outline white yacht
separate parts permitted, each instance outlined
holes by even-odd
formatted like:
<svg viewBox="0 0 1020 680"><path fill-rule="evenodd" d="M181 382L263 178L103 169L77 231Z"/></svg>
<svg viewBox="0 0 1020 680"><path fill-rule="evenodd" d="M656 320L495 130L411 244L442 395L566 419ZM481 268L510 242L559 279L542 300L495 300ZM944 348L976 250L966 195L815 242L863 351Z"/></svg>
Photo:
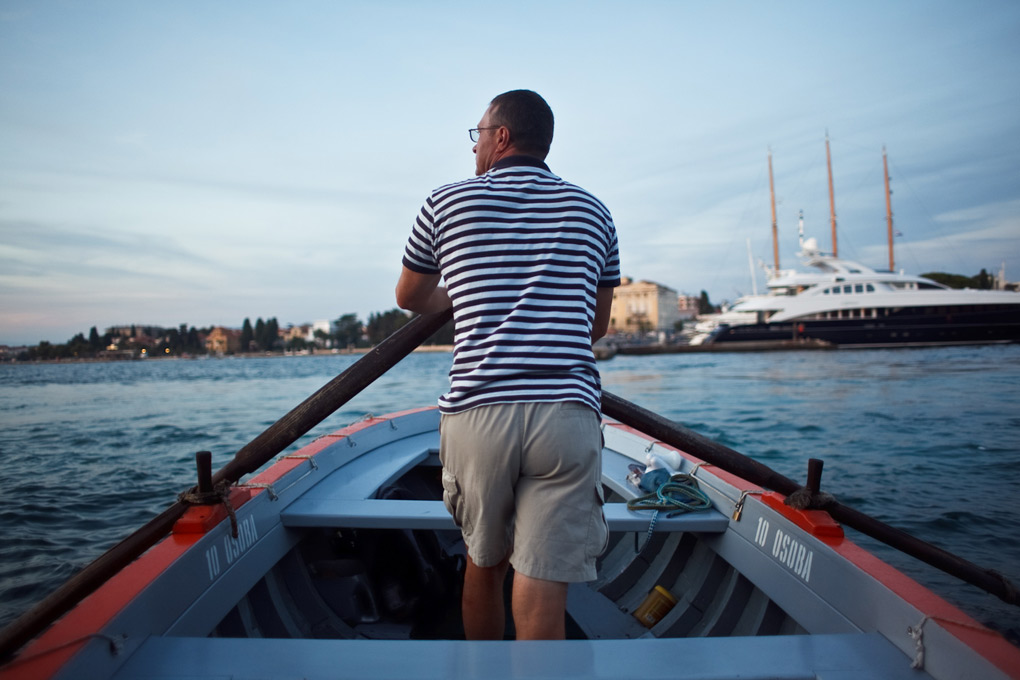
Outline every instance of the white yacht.
<svg viewBox="0 0 1020 680"><path fill-rule="evenodd" d="M840 346L930 345L1020 341L1020 293L997 290L952 289L927 278L888 271L878 271L859 263L821 253L814 238L802 242L801 257L815 272L779 271L768 280L769 294L744 297L724 313L703 323L691 344L800 339L822 340Z"/></svg>
<svg viewBox="0 0 1020 680"><path fill-rule="evenodd" d="M803 238L803 214L800 219L800 258L815 271L779 270L773 189L773 239L776 265L770 269L767 294L745 296L723 313L702 319L690 344L805 340L826 342L836 346L870 347L1000 343L1020 341L1020 292L998 290L953 289L929 279L894 271L892 218L887 164L883 150L889 242L889 271L878 271L862 264L821 252L815 239ZM836 242L835 212L830 166L830 199L832 203L832 233L834 253ZM770 189L772 185L771 153L769 157Z"/></svg>

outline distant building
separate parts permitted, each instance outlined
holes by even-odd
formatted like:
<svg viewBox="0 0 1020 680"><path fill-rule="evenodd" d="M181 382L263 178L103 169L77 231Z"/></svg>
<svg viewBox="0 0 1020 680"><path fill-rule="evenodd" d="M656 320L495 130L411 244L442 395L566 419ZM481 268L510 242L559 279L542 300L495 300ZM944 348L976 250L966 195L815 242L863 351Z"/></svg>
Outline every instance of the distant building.
<svg viewBox="0 0 1020 680"><path fill-rule="evenodd" d="M222 327L215 327L208 335L205 340L205 346L208 352L218 354L227 354L239 352L241 348L241 331Z"/></svg>
<svg viewBox="0 0 1020 680"><path fill-rule="evenodd" d="M333 336L336 330L335 324L328 320L317 320L310 325L307 340L312 343L316 344L317 347L332 348L334 343Z"/></svg>
<svg viewBox="0 0 1020 680"><path fill-rule="evenodd" d="M660 284L649 281L635 281L625 277L621 285L614 290L610 323L611 331L619 333L642 333L656 331L672 331L680 318L678 295L676 291Z"/></svg>
<svg viewBox="0 0 1020 680"><path fill-rule="evenodd" d="M130 325L114 326L106 328L105 334L117 337L123 337L127 338L142 335L153 337L160 336L166 333L167 329L158 326L135 324Z"/></svg>
<svg viewBox="0 0 1020 680"><path fill-rule="evenodd" d="M292 325L279 331L279 336L285 343L297 339L310 342L314 339L311 324L304 324L302 325Z"/></svg>
<svg viewBox="0 0 1020 680"><path fill-rule="evenodd" d="M1020 288L1020 284L1013 282L1009 282L1006 277L1005 266L1005 262L1003 262L997 275L994 276L993 281L993 288L997 290L1016 291Z"/></svg>
<svg viewBox="0 0 1020 680"><path fill-rule="evenodd" d="M6 361L14 359L20 354L28 351L29 347L27 346L19 346L13 347L6 345L0 345L0 361Z"/></svg>
<svg viewBox="0 0 1020 680"><path fill-rule="evenodd" d="M687 295L678 295L678 305L679 319L684 321L696 318L699 312L699 297Z"/></svg>

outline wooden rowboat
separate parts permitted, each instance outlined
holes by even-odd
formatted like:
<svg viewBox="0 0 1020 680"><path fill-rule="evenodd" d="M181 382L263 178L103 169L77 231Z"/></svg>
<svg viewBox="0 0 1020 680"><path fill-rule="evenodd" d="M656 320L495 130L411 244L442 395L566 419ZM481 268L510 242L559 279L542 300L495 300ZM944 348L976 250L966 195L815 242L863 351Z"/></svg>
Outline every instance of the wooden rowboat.
<svg viewBox="0 0 1020 680"><path fill-rule="evenodd" d="M429 408L369 418L313 442L223 493L230 502L190 506L175 518L171 532L128 563L4 663L0 678L573 678L1020 678L1020 649L847 539L840 525L825 510L792 510L780 495L611 417L605 419L602 478L611 537L594 583L571 585L568 596L568 641L465 642L459 618L459 586L465 555L459 532L442 503L437 410ZM673 516L628 508L626 501L645 493L628 480L632 466L643 466L651 453L694 478L713 507ZM648 614L653 599L666 605Z"/></svg>

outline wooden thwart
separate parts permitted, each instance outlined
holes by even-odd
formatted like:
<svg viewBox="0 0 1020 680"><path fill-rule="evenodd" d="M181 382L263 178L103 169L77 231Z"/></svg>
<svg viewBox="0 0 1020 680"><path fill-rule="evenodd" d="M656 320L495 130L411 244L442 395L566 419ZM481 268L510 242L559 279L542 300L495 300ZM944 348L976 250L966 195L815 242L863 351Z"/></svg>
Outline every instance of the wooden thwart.
<svg viewBox="0 0 1020 680"><path fill-rule="evenodd" d="M295 528L303 527L392 528L445 530L455 530L457 527L442 501L372 499L346 500L321 498L300 498L280 514L284 526ZM653 530L668 532L699 532L722 533L728 525L728 519L715 509L680 514L672 518L660 511ZM610 531L647 531L652 520L652 511L630 511L624 503L607 503L603 509Z"/></svg>

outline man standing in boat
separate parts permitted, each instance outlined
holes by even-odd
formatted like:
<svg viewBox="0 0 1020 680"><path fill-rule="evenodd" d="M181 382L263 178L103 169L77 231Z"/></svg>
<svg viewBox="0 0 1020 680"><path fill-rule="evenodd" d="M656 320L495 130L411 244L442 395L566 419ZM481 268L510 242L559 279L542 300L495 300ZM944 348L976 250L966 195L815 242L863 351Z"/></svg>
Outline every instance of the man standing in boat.
<svg viewBox="0 0 1020 680"><path fill-rule="evenodd" d="M502 639L504 632L503 584L509 565L514 567L512 611L517 639L563 639L568 583L594 580L596 557L604 550L609 533L602 513L600 408L601 384L591 345L607 331L614 286L621 284L616 232L610 213L595 196L553 174L544 162L553 137L554 117L546 101L534 91L514 90L495 97L470 135L476 159L476 177L435 189L423 205L406 246L396 296L401 308L429 314L454 306L455 342L450 391L439 399L444 501L462 530L468 553L462 604L467 639Z"/></svg>

